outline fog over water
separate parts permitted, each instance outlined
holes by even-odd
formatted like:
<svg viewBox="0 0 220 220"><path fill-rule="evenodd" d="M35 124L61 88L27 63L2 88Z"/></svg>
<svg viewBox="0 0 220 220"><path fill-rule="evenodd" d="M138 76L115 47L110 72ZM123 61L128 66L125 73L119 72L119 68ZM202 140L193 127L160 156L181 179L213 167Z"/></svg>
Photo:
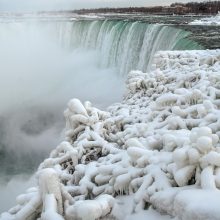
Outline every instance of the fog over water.
<svg viewBox="0 0 220 220"><path fill-rule="evenodd" d="M116 74L114 68L100 68L98 64L100 57L98 52L93 50L86 51L79 48L70 50L63 45L58 37L59 33L55 25L49 25L38 22L16 22L6 23L2 22L0 25L0 97L1 102L0 109L0 202L0 212L12 206L15 202L15 196L33 184L35 178L29 179L30 176L37 167L40 162L49 155L50 150L54 148L60 142L65 124L63 117L63 111L69 99L76 97L84 101L89 100L96 106L103 108L116 101L120 101L123 93L123 79Z"/></svg>

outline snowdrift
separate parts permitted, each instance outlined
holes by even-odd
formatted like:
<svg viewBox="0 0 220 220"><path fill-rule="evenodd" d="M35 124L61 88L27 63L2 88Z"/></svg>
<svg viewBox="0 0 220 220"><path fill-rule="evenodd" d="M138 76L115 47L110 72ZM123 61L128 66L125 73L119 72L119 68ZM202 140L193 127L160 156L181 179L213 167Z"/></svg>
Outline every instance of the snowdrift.
<svg viewBox="0 0 220 220"><path fill-rule="evenodd" d="M127 84L127 92L122 103L118 103L109 107L108 112L102 111L92 106L90 102L81 103L77 98L69 101L67 109L64 113L66 120L66 138L39 167L36 177L38 181L38 187L28 189L26 193L17 197L17 205L1 215L1 220L29 220L33 219L46 220L79 220L92 220L106 218L125 220L126 214L121 208L123 201L118 199L128 194L132 207L128 212L138 212L151 207L182 220L220 220L220 210L218 206L220 202L220 146L219 142L220 130L220 50L214 51L169 51L156 53L152 71L148 73L133 71L128 75Z"/></svg>

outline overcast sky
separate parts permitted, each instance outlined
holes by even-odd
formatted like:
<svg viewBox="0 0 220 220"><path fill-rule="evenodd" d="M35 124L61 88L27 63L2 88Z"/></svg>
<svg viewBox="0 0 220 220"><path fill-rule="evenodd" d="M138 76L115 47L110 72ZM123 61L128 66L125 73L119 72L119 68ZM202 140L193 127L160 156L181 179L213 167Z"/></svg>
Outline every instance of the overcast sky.
<svg viewBox="0 0 220 220"><path fill-rule="evenodd" d="M165 5L169 5L170 3L177 2L188 2L191 0L0 0L0 10L2 11L21 10L52 10L71 9L88 8L109 7L120 7L141 6L146 6Z"/></svg>

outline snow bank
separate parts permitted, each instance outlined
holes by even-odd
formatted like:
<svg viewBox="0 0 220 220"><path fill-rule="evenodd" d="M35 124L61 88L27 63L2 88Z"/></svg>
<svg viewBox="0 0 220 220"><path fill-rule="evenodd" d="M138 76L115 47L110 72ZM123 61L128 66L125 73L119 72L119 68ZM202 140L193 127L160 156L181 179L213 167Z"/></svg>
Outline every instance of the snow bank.
<svg viewBox="0 0 220 220"><path fill-rule="evenodd" d="M215 26L219 26L220 24L220 11L217 15L212 17L204 18L200 20L195 20L189 23L191 25L208 25L212 26L211 25Z"/></svg>
<svg viewBox="0 0 220 220"><path fill-rule="evenodd" d="M212 220L219 219L220 214L218 206L220 195L220 146L219 142L220 126L220 50L214 51L173 51L159 52L155 57L151 72L145 73L134 71L128 75L127 84L127 92L122 103L114 104L105 112L93 107L90 102L81 103L78 99L71 100L64 114L66 119L66 140L60 144L40 166L36 176L39 183L37 188L29 190L17 199L18 205L1 215L1 220L11 219L35 219L48 220L73 219L92 220L105 218L128 219L127 214L136 213L141 213L149 207L153 207L162 213L166 213L182 220L208 219ZM130 212L126 214L120 207L124 201L119 198L126 195L130 197Z"/></svg>

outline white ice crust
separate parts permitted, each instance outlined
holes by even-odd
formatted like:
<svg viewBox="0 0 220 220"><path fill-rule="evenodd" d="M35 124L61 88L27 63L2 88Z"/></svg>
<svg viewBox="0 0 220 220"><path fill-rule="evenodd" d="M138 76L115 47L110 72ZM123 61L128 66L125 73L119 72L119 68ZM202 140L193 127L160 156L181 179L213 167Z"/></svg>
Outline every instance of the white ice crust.
<svg viewBox="0 0 220 220"><path fill-rule="evenodd" d="M220 50L210 51L174 51L158 52L155 57L151 72L145 73L138 71L133 71L128 75L127 84L127 92L122 103L114 104L105 112L93 107L90 102L81 103L77 98L69 101L67 109L64 113L66 120L66 138L39 167L36 177L38 181L38 187L29 189L26 193L17 197L17 205L1 215L0 220L63 220L92 220L105 218L126 219L120 208L122 201L117 198L129 195L132 213L139 213L151 206L160 212L164 213L182 220L220 220L220 145L219 141L220 131Z"/></svg>
<svg viewBox="0 0 220 220"><path fill-rule="evenodd" d="M195 20L189 23L191 25L200 25L215 26L219 26L220 24L220 12L215 16L210 17L199 19L201 20Z"/></svg>

